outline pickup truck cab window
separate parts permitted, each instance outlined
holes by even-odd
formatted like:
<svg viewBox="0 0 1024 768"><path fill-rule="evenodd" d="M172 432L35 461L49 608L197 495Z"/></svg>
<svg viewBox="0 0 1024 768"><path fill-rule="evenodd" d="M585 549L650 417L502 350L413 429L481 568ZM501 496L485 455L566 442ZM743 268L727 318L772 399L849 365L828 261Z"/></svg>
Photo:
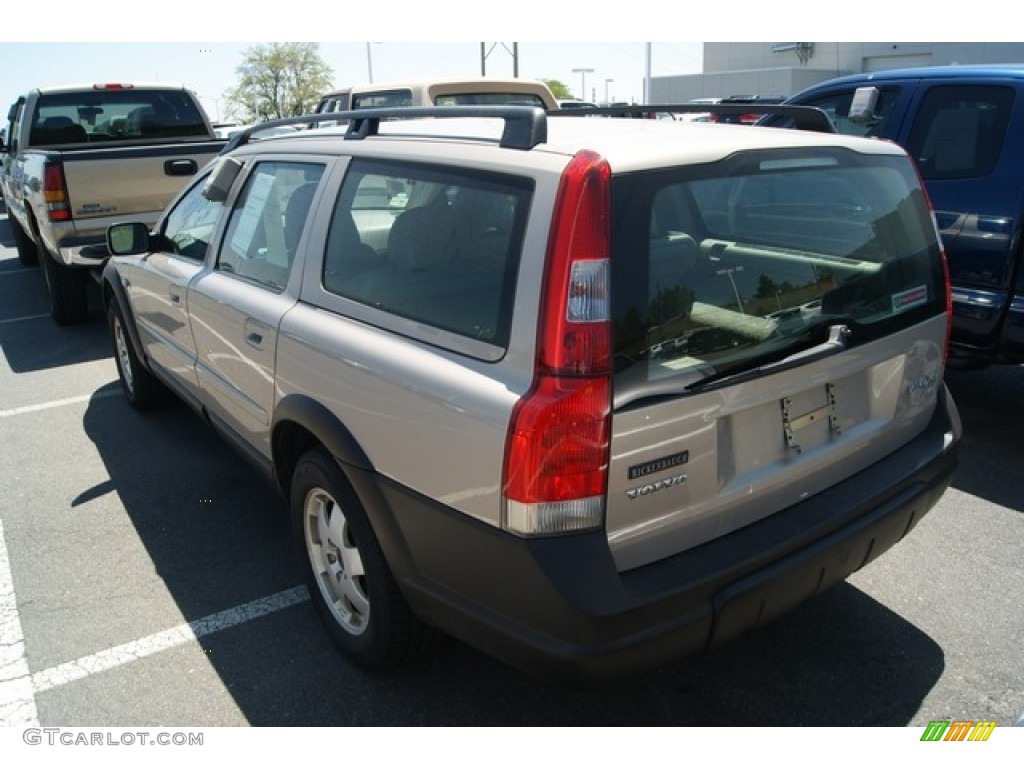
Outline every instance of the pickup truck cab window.
<svg viewBox="0 0 1024 768"><path fill-rule="evenodd" d="M257 164L245 182L245 187L232 213L216 267L218 271L227 272L256 282L275 290L283 290L308 217L314 193L324 170L323 164L270 161Z"/></svg>
<svg viewBox="0 0 1024 768"><path fill-rule="evenodd" d="M901 96L901 89L888 87L879 89L873 116L865 118L850 119L850 111L855 95L855 89L852 88L801 102L805 106L816 107L826 113L839 133L852 136L881 136L888 135L887 129L889 122L894 116L894 107L899 103ZM768 117L761 122L775 127L793 127L793 120L783 117Z"/></svg>

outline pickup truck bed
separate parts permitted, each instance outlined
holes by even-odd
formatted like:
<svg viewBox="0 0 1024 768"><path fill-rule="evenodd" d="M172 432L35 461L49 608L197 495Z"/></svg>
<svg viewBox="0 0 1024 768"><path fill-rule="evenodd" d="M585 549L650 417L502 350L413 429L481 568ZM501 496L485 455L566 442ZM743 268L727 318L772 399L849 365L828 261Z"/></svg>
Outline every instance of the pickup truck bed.
<svg viewBox="0 0 1024 768"><path fill-rule="evenodd" d="M220 152L226 142L217 138L195 95L180 87L111 85L37 89L19 98L9 110L9 144L2 145L2 185L21 262L27 266L40 262L51 300L51 314L60 325L83 321L88 311L86 278L89 271L101 267L107 256L103 235L110 224L126 218L154 223L167 204L199 169Z"/></svg>

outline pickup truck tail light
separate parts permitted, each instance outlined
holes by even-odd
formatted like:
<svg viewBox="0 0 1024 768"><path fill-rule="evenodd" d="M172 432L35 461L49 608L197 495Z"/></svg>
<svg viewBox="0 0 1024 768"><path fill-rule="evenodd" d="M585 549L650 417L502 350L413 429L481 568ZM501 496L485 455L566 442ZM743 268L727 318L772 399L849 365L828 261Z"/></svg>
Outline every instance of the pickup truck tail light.
<svg viewBox="0 0 1024 768"><path fill-rule="evenodd" d="M597 529L604 524L611 414L611 326L609 305L610 169L605 160L591 151L578 152L563 172L556 201L542 289L535 369L531 390L516 404L509 427L503 476L504 528L519 535L550 535Z"/></svg>
<svg viewBox="0 0 1024 768"><path fill-rule="evenodd" d="M45 163L43 178L43 197L46 203L48 217L50 221L66 221L71 219L71 214L64 175L61 164L56 162Z"/></svg>

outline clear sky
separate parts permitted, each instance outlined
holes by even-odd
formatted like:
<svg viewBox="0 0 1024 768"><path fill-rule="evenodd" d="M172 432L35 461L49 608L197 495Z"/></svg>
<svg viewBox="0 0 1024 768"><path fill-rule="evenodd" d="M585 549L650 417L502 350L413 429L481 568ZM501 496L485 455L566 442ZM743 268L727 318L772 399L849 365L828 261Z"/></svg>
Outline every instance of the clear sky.
<svg viewBox="0 0 1024 768"><path fill-rule="evenodd" d="M995 8L999 0L931 0L926 5L878 0L859 0L851 6L827 5L818 0L668 2L658 0L342 0L335 2L273 0L239 3L228 0L105 0L97 4L50 0L39 8L6 0L0 20L0 107L10 104L18 94L35 86L85 82L153 81L182 84L199 93L212 119L223 117L225 92L234 82L246 47L264 41L321 41L321 54L333 71L335 87L368 81L371 66L374 81L480 75L480 40L519 40L519 76L562 81L580 98L617 100L641 100L650 39L650 72L654 77L701 72L702 43L669 40L737 41L752 40L992 40L1016 33L1013 24L994 25L993 19L1008 18ZM488 42L487 75L512 75L511 43Z"/></svg>
<svg viewBox="0 0 1024 768"><path fill-rule="evenodd" d="M212 120L220 119L227 106L222 94L236 82L238 68L252 42L139 43L117 42L90 43L0 42L0 106L7 107L20 93L35 86L85 82L161 82L184 85L199 94ZM587 99L641 101L647 58L646 42L566 43L522 42L517 44L520 77L561 80L579 99L585 86ZM368 81L371 71L373 82L431 77L474 76L481 74L481 42L401 42L320 42L320 54L332 69L335 87ZM654 43L650 44L652 76L700 72L701 65L701 43ZM485 69L488 76L513 76L512 42L485 42ZM590 69L594 71L576 73L573 69Z"/></svg>

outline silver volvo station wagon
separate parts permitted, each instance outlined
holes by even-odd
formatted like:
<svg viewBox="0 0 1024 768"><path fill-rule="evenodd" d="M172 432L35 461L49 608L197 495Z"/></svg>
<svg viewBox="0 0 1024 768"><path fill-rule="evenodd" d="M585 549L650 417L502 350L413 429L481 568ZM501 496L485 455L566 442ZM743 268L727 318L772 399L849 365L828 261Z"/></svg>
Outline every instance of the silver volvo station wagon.
<svg viewBox="0 0 1024 768"><path fill-rule="evenodd" d="M940 238L914 165L895 144L827 133L705 123L548 115L536 108L514 106L360 111L337 115L347 125L261 139L247 131L182 191L153 230L134 222L111 226L102 284L121 383L129 403L144 411L174 392L275 481L288 505L313 604L343 654L364 667L383 668L409 661L447 633L533 674L577 685L611 684L721 644L802 604L898 543L940 498L954 474L961 423L943 381L950 325L950 293Z"/></svg>

